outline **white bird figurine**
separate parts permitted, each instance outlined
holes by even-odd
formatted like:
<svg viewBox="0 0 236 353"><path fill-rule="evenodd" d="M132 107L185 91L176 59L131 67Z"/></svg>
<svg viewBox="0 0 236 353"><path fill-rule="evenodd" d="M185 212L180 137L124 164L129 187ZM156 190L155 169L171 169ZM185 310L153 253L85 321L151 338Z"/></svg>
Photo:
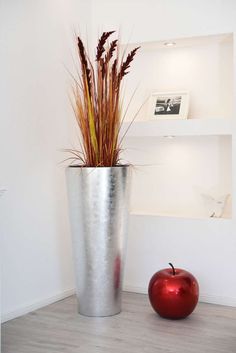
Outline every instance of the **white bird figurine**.
<svg viewBox="0 0 236 353"><path fill-rule="evenodd" d="M209 217L214 217L218 218L222 217L224 212L227 201L230 195L231 194L228 194L222 195L218 197L214 197L211 195L207 194L203 193L205 194L201 194L205 202L207 209L209 213Z"/></svg>

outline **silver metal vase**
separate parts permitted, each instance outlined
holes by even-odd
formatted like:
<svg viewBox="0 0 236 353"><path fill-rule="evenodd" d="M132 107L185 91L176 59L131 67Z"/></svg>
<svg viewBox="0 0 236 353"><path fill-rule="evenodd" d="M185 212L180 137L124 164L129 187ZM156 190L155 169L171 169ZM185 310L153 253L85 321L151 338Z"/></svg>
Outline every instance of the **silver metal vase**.
<svg viewBox="0 0 236 353"><path fill-rule="evenodd" d="M128 209L129 203L130 176L131 170L130 166L104 167L95 168L75 166L69 166L66 171L72 238L75 262L76 288L78 303L78 312L83 315L90 316L109 316L117 314L121 311L121 298L122 282L127 234Z"/></svg>

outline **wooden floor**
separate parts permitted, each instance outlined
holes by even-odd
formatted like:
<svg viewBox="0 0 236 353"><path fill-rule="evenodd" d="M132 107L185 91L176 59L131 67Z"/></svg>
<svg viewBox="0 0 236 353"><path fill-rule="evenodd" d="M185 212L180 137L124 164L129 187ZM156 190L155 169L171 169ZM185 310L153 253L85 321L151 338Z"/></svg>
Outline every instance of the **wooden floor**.
<svg viewBox="0 0 236 353"><path fill-rule="evenodd" d="M150 306L146 295L130 293L123 293L123 310L121 314L112 317L102 318L94 318L84 317L76 314L76 302L75 297L70 297L24 316L8 322L2 325L2 353L106 353L205 353L236 353L236 308L205 304L199 304L194 313L186 319L177 321L163 319L153 312Z"/></svg>

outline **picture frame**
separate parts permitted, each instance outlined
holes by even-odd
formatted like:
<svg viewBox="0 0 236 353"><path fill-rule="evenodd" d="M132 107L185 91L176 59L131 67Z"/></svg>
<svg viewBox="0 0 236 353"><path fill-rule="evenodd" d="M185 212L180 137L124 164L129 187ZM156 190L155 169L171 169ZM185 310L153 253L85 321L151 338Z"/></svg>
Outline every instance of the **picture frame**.
<svg viewBox="0 0 236 353"><path fill-rule="evenodd" d="M152 92L150 99L149 114L149 118L153 120L168 119L187 119L188 115L189 105L189 92L185 91L178 91L174 92Z"/></svg>

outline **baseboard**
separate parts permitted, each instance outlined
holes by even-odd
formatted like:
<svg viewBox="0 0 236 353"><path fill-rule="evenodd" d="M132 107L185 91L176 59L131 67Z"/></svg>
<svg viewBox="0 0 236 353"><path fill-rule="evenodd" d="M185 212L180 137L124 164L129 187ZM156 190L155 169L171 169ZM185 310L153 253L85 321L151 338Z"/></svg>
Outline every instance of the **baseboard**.
<svg viewBox="0 0 236 353"><path fill-rule="evenodd" d="M142 294L147 294L148 292L146 288L144 287L139 287L126 284L124 284L123 289L124 291L129 292L137 293Z"/></svg>
<svg viewBox="0 0 236 353"><path fill-rule="evenodd" d="M236 307L236 298L234 297L217 296L213 295L205 294L201 294L200 297L200 302L214 304L228 306Z"/></svg>
<svg viewBox="0 0 236 353"><path fill-rule="evenodd" d="M24 315L41 308L46 306L63 299L72 295L75 293L75 288L67 290L52 296L33 303L27 306L23 307L21 307L13 311L6 313L1 316L1 322L3 323L7 321L11 320Z"/></svg>
<svg viewBox="0 0 236 353"><path fill-rule="evenodd" d="M199 301L205 303L221 305L228 306L236 307L236 298L234 297L217 296L213 295L206 294L202 293L200 296ZM125 284L123 289L125 290L123 291L138 293L143 294L147 294L147 288L143 287L132 286Z"/></svg>

